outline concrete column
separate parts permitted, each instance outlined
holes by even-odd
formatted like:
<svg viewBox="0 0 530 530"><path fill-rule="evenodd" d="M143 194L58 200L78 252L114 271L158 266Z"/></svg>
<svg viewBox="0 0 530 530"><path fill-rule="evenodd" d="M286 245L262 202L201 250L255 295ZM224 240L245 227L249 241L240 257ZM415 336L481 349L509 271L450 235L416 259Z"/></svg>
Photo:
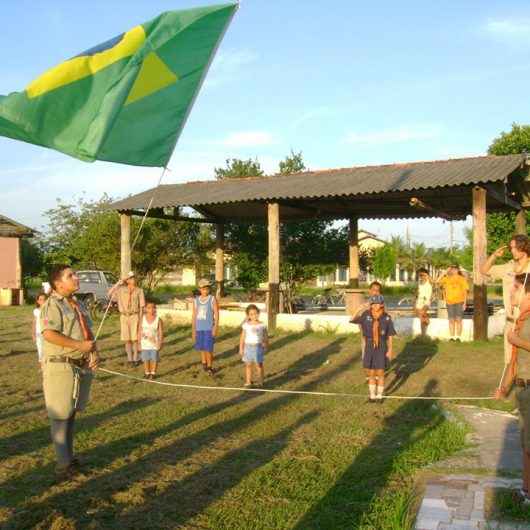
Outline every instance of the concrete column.
<svg viewBox="0 0 530 530"><path fill-rule="evenodd" d="M482 265L486 259L487 236L486 223L486 190L479 187L474 187L472 191L473 237L473 289L474 311L473 321L474 325L474 340L487 340L488 334L487 283L480 271Z"/></svg>
<svg viewBox="0 0 530 530"><path fill-rule="evenodd" d="M215 263L216 294L217 298L221 298L224 294L224 225L219 222L216 226L216 240Z"/></svg>
<svg viewBox="0 0 530 530"><path fill-rule="evenodd" d="M268 327L271 332L274 332L276 328L276 318L279 311L279 295L280 273L280 228L279 203L270 203L267 205L268 211L268 302L267 306L268 316Z"/></svg>
<svg viewBox="0 0 530 530"><path fill-rule="evenodd" d="M516 215L515 220L515 233L518 234L527 235L527 222L526 211L523 207Z"/></svg>
<svg viewBox="0 0 530 530"><path fill-rule="evenodd" d="M131 227L131 216L127 214L120 214L121 232L121 253L120 257L121 271L121 278L124 278L132 268L131 259L131 245L130 241Z"/></svg>
<svg viewBox="0 0 530 530"><path fill-rule="evenodd" d="M360 272L359 257L358 232L358 217L352 217L349 221L349 288L359 288L359 276Z"/></svg>

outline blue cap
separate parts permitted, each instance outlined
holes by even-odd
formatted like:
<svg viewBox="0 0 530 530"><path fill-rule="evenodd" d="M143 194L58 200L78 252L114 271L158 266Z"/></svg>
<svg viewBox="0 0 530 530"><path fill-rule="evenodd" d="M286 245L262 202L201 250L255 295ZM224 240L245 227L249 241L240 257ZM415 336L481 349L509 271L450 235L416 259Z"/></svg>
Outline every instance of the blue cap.
<svg viewBox="0 0 530 530"><path fill-rule="evenodd" d="M384 297L381 295L374 295L369 298L369 301L370 305L373 304L379 304L383 305L384 303Z"/></svg>

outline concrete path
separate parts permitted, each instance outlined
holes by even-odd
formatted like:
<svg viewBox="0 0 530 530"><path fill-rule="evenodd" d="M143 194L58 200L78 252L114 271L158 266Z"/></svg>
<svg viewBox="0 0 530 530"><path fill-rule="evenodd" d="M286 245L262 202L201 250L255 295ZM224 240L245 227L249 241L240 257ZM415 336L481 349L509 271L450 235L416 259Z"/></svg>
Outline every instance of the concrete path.
<svg viewBox="0 0 530 530"><path fill-rule="evenodd" d="M471 452L471 460L469 453L463 457L464 466L478 467L482 472L487 471L489 475L450 475L433 477L427 481L425 493L417 517L415 528L419 530L463 530L467 529L530 530L530 523L511 523L487 520L485 513L485 503L487 496L492 498L496 489L519 489L523 482L518 478L501 478L500 474L520 476L522 463L518 423L516 416L509 414L472 407L458 407L459 411L474 430L471 440L476 446Z"/></svg>

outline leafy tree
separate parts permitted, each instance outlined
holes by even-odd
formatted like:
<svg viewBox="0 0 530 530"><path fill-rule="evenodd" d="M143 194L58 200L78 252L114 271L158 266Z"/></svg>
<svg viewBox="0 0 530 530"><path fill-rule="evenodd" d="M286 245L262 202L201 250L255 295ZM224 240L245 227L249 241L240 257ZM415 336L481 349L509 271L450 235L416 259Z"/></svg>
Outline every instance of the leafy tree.
<svg viewBox="0 0 530 530"><path fill-rule="evenodd" d="M21 254L22 270L25 277L36 277L43 274L44 268L44 255L38 239L29 239L23 238L21 241Z"/></svg>
<svg viewBox="0 0 530 530"><path fill-rule="evenodd" d="M530 125L521 125L514 123L510 132L502 132L489 146L488 153L492 155L500 155L517 154L525 152L530 152ZM508 241L513 235L515 231L515 213L511 212L509 213L495 213L487 215L488 252L491 252ZM527 212L527 221L530 226L530 219Z"/></svg>
<svg viewBox="0 0 530 530"><path fill-rule="evenodd" d="M56 207L46 212L48 219L47 231L43 241L43 247L46 253L46 262L48 266L55 263L66 263L78 268L107 270L120 274L120 224L118 215L107 207L113 200L105 194L99 201L78 200L75 204L67 204L59 201ZM205 242L200 240L200 226L195 223L175 222L155 219L147 219L132 254L133 269L142 277L147 288L152 288L169 272L179 265L195 263L213 248L213 242L211 237ZM131 225L131 232L134 237L141 223L140 219L133 218Z"/></svg>
<svg viewBox="0 0 530 530"><path fill-rule="evenodd" d="M303 161L303 157L302 152L295 152L291 149L291 153L283 160L279 162L279 170L280 174L285 175L305 171L306 167Z"/></svg>
<svg viewBox="0 0 530 530"><path fill-rule="evenodd" d="M226 160L226 168L215 168L214 173L217 180L221 180L237 178L258 177L263 176L264 173L257 159L250 159L244 160L232 158Z"/></svg>
<svg viewBox="0 0 530 530"><path fill-rule="evenodd" d="M388 244L375 250L372 262L372 267L374 275L382 280L386 279L394 273L397 261L395 246Z"/></svg>

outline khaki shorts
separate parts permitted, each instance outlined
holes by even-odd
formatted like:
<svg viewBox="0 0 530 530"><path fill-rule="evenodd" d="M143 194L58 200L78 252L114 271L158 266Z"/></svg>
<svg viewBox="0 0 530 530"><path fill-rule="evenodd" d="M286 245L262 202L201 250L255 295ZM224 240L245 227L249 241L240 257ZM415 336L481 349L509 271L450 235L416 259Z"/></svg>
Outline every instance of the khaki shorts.
<svg viewBox="0 0 530 530"><path fill-rule="evenodd" d="M129 341L136 342L138 339L138 332L139 316L138 314L128 315L120 314L121 340L124 341Z"/></svg>
<svg viewBox="0 0 530 530"><path fill-rule="evenodd" d="M522 389L522 388L517 391L516 395L519 411L519 418L521 434L521 442L522 446L526 452L530 453L530 388Z"/></svg>
<svg viewBox="0 0 530 530"><path fill-rule="evenodd" d="M50 362L45 360L43 367L43 388L46 407L49 419L69 419L75 411L81 411L85 409L89 399L91 385L93 377L93 371L86 369L82 369L65 362Z"/></svg>

